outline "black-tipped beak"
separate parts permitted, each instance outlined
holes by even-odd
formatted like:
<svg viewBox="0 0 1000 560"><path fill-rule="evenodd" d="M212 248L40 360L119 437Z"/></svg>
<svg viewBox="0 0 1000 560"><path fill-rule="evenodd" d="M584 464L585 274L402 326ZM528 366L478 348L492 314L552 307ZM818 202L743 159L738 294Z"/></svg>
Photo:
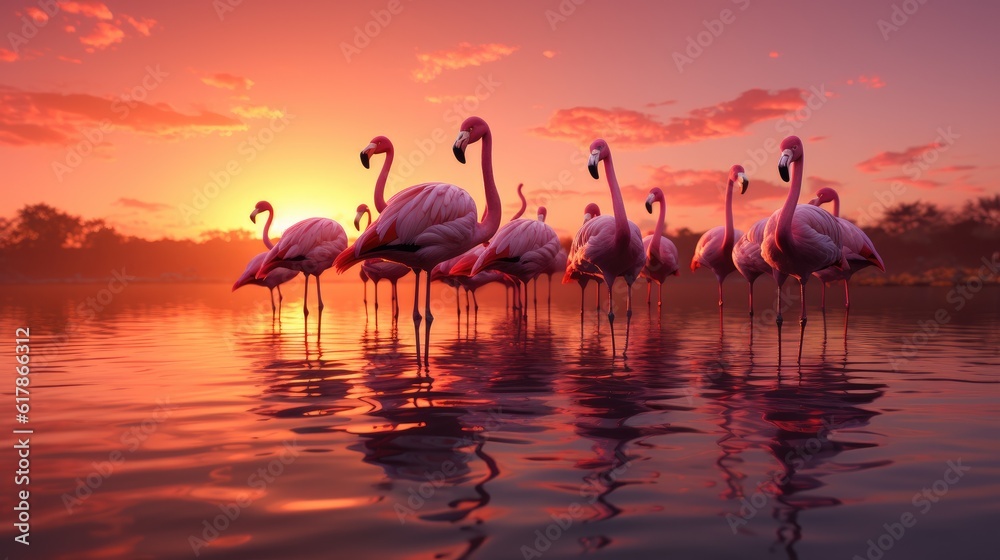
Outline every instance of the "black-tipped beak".
<svg viewBox="0 0 1000 560"><path fill-rule="evenodd" d="M360 231L360 215L359 215L354 219L353 223L357 231Z"/></svg>
<svg viewBox="0 0 1000 560"><path fill-rule="evenodd" d="M453 152L456 158L460 163L464 164L466 163L465 150L469 142L470 136L469 131L461 131L458 136L453 147Z"/></svg>
<svg viewBox="0 0 1000 560"><path fill-rule="evenodd" d="M741 196L743 193L744 195L747 190L749 185L749 180L744 178L741 182Z"/></svg>
<svg viewBox="0 0 1000 560"><path fill-rule="evenodd" d="M645 207L648 213L652 214L653 210L652 205L649 201L645 202Z"/></svg>
<svg viewBox="0 0 1000 560"><path fill-rule="evenodd" d="M259 212L256 208L255 210L251 212L250 216L249 216L252 223L256 224L256 217Z"/></svg>
<svg viewBox="0 0 1000 560"><path fill-rule="evenodd" d="M778 167L779 174L784 182L789 182L790 178L788 167L791 159L791 150L784 150L781 155L779 160Z"/></svg>
<svg viewBox="0 0 1000 560"><path fill-rule="evenodd" d="M360 154L360 158L362 165L367 169L371 168L370 167L370 161L369 156L366 151L362 151Z"/></svg>
<svg viewBox="0 0 1000 560"><path fill-rule="evenodd" d="M588 169L590 173L591 176L595 179L599 179L599 174L598 169L596 163L590 163L592 164L588 164Z"/></svg>

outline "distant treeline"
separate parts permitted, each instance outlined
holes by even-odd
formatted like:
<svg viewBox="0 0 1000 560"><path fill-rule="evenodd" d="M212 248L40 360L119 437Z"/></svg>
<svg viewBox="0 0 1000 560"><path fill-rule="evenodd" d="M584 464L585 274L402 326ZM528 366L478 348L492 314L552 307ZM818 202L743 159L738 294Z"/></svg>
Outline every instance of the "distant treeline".
<svg viewBox="0 0 1000 560"><path fill-rule="evenodd" d="M103 280L120 268L143 280L181 281L232 281L240 274L250 258L265 249L259 237L245 230L205 231L198 240L148 239L122 235L102 219L86 220L43 203L22 207L12 219L0 218L0 282L11 283ZM961 208L945 208L925 202L902 203L886 208L878 223L864 227L886 263L887 275L868 268L859 275L861 282L875 284L954 284L978 270L984 258L988 261L1000 250L1000 195L969 200ZM670 235L678 247L683 265L688 263L701 233L682 228Z"/></svg>

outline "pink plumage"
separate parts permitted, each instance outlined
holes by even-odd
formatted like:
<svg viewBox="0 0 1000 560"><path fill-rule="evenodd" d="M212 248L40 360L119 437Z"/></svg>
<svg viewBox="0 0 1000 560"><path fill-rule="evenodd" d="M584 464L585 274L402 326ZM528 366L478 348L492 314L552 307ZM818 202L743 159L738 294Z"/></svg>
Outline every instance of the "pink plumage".
<svg viewBox="0 0 1000 560"><path fill-rule="evenodd" d="M725 225L717 226L705 232L698 242L690 265L692 272L701 266L709 267L714 273L718 281L719 305L723 306L723 283L726 277L736 270L732 254L735 241L744 234L733 227L732 199L734 185L738 183L741 187L741 192L745 192L749 182L746 177L744 168L739 165L733 165L730 170L726 189L725 206Z"/></svg>
<svg viewBox="0 0 1000 560"><path fill-rule="evenodd" d="M647 279L647 304L650 303L650 284L655 281L658 287L658 306L662 306L662 284L669 275L679 275L679 258L677 249L674 243L663 235L665 227L665 199L663 191L659 187L654 187L648 196L645 205L648 212L652 213L652 205L655 201L660 205L656 227L653 233L644 237L642 241L646 257L646 263L639 275Z"/></svg>
<svg viewBox="0 0 1000 560"><path fill-rule="evenodd" d="M276 311L280 313L280 307L283 297L280 289L280 285L289 281L298 275L297 271L281 268L275 269L266 278L258 279L256 275L269 251L265 251L253 257L241 275L236 281L232 288L233 292L244 285L259 285L269 289L272 309L272 320ZM256 224L256 216L264 212L268 212L268 217L264 226L262 236L263 243L269 250L274 246L269 237L269 230L273 220L274 212L273 206L268 201L259 201L250 215L250 220ZM279 304L275 307L273 292L276 288L279 295Z"/></svg>

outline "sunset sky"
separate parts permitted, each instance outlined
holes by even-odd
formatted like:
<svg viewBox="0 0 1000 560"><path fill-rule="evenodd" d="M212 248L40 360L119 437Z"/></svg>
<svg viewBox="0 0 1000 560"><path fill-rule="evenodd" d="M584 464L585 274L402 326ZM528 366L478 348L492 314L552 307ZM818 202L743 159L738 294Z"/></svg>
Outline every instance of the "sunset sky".
<svg viewBox="0 0 1000 560"><path fill-rule="evenodd" d="M0 145L5 175L3 216L28 203L45 202L88 218L105 218L125 233L149 237L190 237L208 229L253 228L247 217L257 200L267 199L276 207L276 233L300 219L320 215L339 220L348 230L358 203L370 202L382 155L364 170L357 156L375 134L391 137L397 149L388 195L410 184L438 180L462 185L483 205L479 145L463 167L450 152L462 118L475 114L487 119L494 133L496 175L507 216L517 208L515 186L522 181L530 198L529 216L539 203L549 206L549 222L564 236L576 231L587 201L611 209L606 180L593 181L576 154L598 136L609 140L631 219L647 230L653 222L641 205L650 187L661 186L667 195L669 227L700 230L722 223L722 184L732 163L746 165L751 189L734 203L738 229L774 211L787 192L777 175L775 144L791 131L805 140L805 195L827 185L841 191L844 215L865 223L865 213L878 214L881 203L921 199L954 206L971 197L1000 192L994 179L1000 46L995 29L1000 6L977 2L896 1L767 3L757 0L698 2L509 1L505 2L284 2L257 0L154 2L45 1L4 3L0 17Z"/></svg>

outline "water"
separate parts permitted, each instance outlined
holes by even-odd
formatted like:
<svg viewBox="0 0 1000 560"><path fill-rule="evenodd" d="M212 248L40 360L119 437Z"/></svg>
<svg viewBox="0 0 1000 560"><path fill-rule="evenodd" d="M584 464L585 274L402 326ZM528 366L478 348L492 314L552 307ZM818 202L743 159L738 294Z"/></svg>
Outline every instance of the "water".
<svg viewBox="0 0 1000 560"><path fill-rule="evenodd" d="M855 288L847 338L839 289L832 292L825 319L811 303L801 366L796 366L798 303L786 313L781 366L763 280L758 285L758 319L754 330L745 315L743 286L732 280L721 330L711 283L668 285L661 320L648 310L639 288L627 361L612 359L606 318L594 312L591 291L581 325L577 287L558 287L551 312L531 313L523 325L502 310L500 289L482 291L478 321L456 320L451 289L435 285L435 316L430 372L418 371L413 355L410 284L403 283L399 328L390 322L384 284L378 328L365 316L357 283L330 278L321 339L316 337L315 310L304 336L299 279L287 288L283 318L272 326L265 290L211 285L130 285L119 294L102 293L103 286L5 287L1 328L11 340L15 327L29 326L34 371L31 378L31 546L14 545L11 475L3 476L3 550L16 558L250 558L791 558L991 558L993 524L1000 519L1000 394L1000 290L985 289L959 311L947 299L947 288ZM0 460L9 474L17 468L10 446ZM7 373L3 399L13 401L12 376ZM618 310L619 345L624 339L624 309ZM933 320L941 308L949 317L943 326ZM87 310L87 297L103 309Z"/></svg>

